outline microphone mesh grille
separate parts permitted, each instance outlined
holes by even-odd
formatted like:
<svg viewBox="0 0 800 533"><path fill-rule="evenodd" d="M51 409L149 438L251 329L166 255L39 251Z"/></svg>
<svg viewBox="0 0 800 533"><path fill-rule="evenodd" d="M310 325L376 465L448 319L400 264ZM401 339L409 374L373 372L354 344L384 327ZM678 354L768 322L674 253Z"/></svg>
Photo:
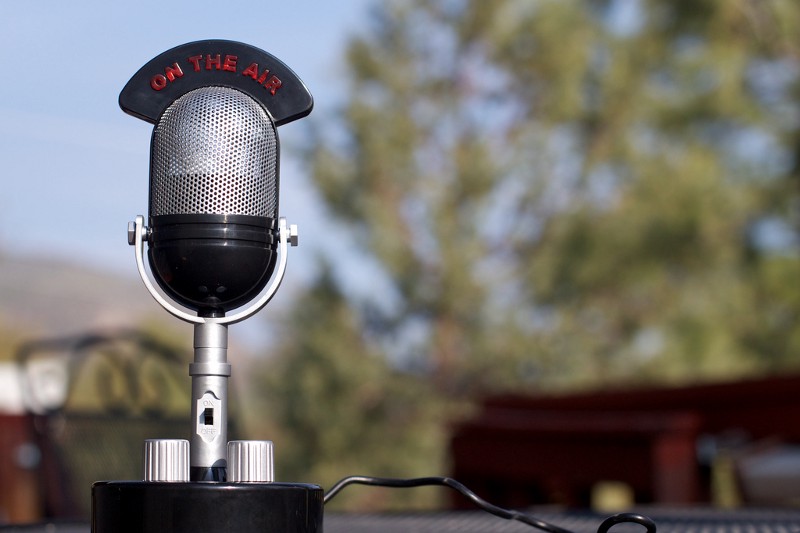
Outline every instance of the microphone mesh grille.
<svg viewBox="0 0 800 533"><path fill-rule="evenodd" d="M262 106L246 94L231 88L210 86L196 89L175 100L166 110L154 128L151 149L150 215L195 214L226 214L259 216L277 218L278 189L277 185L278 143L274 123Z"/></svg>

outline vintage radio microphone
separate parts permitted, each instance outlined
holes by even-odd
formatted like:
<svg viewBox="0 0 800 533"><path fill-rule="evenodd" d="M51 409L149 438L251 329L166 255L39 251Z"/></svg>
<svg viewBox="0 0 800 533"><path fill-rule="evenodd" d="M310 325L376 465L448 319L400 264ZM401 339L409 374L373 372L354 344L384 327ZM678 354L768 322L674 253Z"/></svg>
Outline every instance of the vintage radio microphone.
<svg viewBox="0 0 800 533"><path fill-rule="evenodd" d="M144 481L96 482L92 490L92 529L95 533L204 531L321 531L323 496L318 485L274 482L270 441L227 441L227 381L232 369L227 360L227 326L245 319L264 307L274 295L284 275L289 245L297 245L297 229L278 216L279 154L277 127L310 114L314 101L304 84L287 66L268 53L243 43L208 39L179 46L152 59L135 74L120 93L119 102L123 111L154 124L151 147L149 214L147 225L141 215L128 225L128 240L135 248L137 268L148 291L169 313L194 325L194 360L189 369L192 381L191 441L156 440L145 443ZM148 245L147 259L156 284L151 283L144 261L145 241Z"/></svg>

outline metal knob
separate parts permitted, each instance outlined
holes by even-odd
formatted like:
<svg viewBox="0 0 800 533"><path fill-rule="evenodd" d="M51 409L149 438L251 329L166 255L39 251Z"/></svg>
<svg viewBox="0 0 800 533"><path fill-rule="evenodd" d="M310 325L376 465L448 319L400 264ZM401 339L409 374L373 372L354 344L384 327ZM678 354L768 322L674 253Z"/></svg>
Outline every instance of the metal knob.
<svg viewBox="0 0 800 533"><path fill-rule="evenodd" d="M230 441L227 446L228 471L227 469L228 480L232 482L274 482L273 457L273 443L269 441Z"/></svg>
<svg viewBox="0 0 800 533"><path fill-rule="evenodd" d="M189 482L189 441L182 439L147 439L144 446L144 481L173 482Z"/></svg>

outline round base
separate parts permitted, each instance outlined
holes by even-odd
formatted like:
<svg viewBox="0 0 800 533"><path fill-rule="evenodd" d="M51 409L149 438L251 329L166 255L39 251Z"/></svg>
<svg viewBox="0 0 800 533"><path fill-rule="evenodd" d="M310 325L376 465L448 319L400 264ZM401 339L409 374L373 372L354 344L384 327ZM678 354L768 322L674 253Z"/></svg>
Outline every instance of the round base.
<svg viewBox="0 0 800 533"><path fill-rule="evenodd" d="M272 531L306 533L322 532L323 504L323 491L318 485L287 483L227 483L193 482L182 483L131 481L96 482L92 488L92 533L199 533L229 531L244 533Z"/></svg>

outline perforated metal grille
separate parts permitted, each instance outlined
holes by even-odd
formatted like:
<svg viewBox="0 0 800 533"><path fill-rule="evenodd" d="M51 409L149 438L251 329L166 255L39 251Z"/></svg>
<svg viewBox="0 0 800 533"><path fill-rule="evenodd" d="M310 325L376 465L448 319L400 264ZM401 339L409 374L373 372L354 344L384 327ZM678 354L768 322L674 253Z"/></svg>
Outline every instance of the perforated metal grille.
<svg viewBox="0 0 800 533"><path fill-rule="evenodd" d="M166 110L154 129L151 150L150 215L189 214L228 214L262 216L277 218L277 179L278 143L274 124L268 114L254 99L235 89L214 86L199 88L180 97Z"/></svg>

